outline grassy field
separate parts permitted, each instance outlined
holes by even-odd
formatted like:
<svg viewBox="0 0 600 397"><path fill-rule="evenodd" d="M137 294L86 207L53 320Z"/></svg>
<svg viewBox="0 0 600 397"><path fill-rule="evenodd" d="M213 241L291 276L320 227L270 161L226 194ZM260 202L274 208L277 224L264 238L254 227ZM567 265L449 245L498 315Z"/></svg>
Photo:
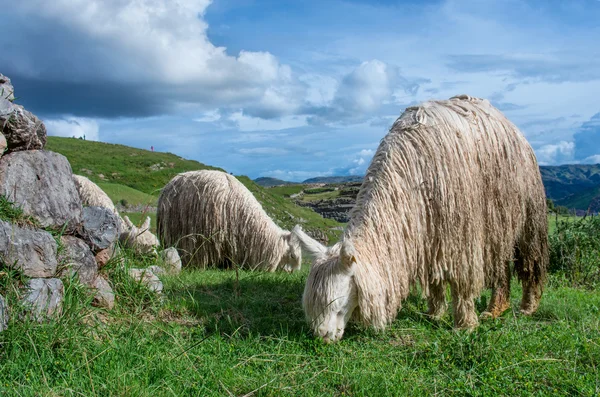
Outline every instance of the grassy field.
<svg viewBox="0 0 600 397"><path fill-rule="evenodd" d="M410 298L391 327L380 333L358 327L351 328L340 344L326 345L313 338L304 322L300 301L307 271L295 275L223 271L186 271L180 276L165 279L165 299L154 298L109 265L108 271L115 282L118 306L111 314L85 305L85 294L74 285L68 285L64 313L57 322L42 324L12 320L8 330L0 334L0 395L18 396L308 396L461 395L533 395L591 396L600 394L600 292L591 292L549 285L538 313L531 318L522 317L510 310L500 319L484 323L473 333L452 331L449 315L440 322L431 322L424 314L425 302L416 295ZM520 289L515 285L512 295L513 306L518 304ZM487 295L478 302L479 311L486 305Z"/></svg>

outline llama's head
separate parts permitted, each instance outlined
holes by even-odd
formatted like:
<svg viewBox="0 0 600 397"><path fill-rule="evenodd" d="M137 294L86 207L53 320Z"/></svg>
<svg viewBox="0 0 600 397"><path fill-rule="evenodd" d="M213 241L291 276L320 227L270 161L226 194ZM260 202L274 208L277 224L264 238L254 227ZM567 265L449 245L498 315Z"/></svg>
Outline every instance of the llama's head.
<svg viewBox="0 0 600 397"><path fill-rule="evenodd" d="M297 236L290 232L284 232L281 237L285 243L286 250L280 261L278 268L283 269L288 272L292 272L301 269L302 254L300 242Z"/></svg>
<svg viewBox="0 0 600 397"><path fill-rule="evenodd" d="M123 216L123 226L125 230L122 231L120 238L121 242L126 246L134 248L137 251L141 253L147 253L156 254L156 249L159 245L159 242L156 236L150 232L150 217L148 216L144 222L139 228L133 224L127 216Z"/></svg>
<svg viewBox="0 0 600 397"><path fill-rule="evenodd" d="M351 242L347 240L337 244L330 248L326 248L315 241L301 239L303 247L312 254L314 260L307 280L303 297L303 306L306 317L315 334L328 343L338 341L343 335L345 327L358 305L358 297L357 288L354 278L354 268L356 260L355 250Z"/></svg>

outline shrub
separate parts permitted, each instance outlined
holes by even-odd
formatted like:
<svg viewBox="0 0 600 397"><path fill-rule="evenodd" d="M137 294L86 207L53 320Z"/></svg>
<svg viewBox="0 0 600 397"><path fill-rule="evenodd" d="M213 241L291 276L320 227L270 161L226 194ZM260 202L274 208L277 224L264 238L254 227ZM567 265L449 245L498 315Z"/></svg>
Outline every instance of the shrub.
<svg viewBox="0 0 600 397"><path fill-rule="evenodd" d="M555 231L549 236L550 250L550 272L560 275L573 286L592 288L600 284L600 217L585 217L580 219L570 218L563 220L558 220Z"/></svg>

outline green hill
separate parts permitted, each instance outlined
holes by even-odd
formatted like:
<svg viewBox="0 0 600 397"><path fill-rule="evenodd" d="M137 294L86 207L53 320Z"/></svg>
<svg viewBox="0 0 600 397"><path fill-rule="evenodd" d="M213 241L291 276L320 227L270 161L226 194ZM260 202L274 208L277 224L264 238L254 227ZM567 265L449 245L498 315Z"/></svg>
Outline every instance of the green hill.
<svg viewBox="0 0 600 397"><path fill-rule="evenodd" d="M270 187L284 185L292 185L296 184L294 182L290 182L275 178L267 177L261 177L254 179L254 182L263 187Z"/></svg>
<svg viewBox="0 0 600 397"><path fill-rule="evenodd" d="M86 176L99 185L115 203L125 200L129 205L144 205L155 206L161 189L178 173L194 170L209 169L223 170L191 160L187 160L170 153L155 152L118 145L70 138L48 137L47 149L64 155L70 162L74 173ZM337 240L342 224L330 219L326 219L310 209L301 207L273 192L260 186L246 176L236 177L253 193L265 210L279 226L289 229L300 223L304 229L326 236L330 242ZM144 219L141 214L129 214L133 222Z"/></svg>
<svg viewBox="0 0 600 397"><path fill-rule="evenodd" d="M222 169L209 166L193 160L187 160L170 153L154 152L121 145L90 141L71 138L48 137L46 149L62 154L67 157L75 174L79 174L87 177L95 183L102 182L124 185L147 194L158 196L160 189L177 174L185 171L205 169Z"/></svg>

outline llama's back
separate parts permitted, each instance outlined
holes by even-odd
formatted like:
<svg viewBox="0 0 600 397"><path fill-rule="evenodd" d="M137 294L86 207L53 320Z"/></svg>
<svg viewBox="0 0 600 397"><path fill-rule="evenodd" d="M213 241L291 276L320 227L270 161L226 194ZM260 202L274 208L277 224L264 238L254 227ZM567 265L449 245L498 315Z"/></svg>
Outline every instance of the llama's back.
<svg viewBox="0 0 600 397"><path fill-rule="evenodd" d="M518 129L487 101L468 97L457 97L450 100L428 102L406 110L383 140L368 170L348 227L351 234L361 236L353 241L367 240L364 244L369 247L377 247L371 257L398 257L404 260L389 261L386 277L397 280L399 272L406 272L409 279L418 280L425 286L433 280L451 279L462 287L478 291L486 284L494 285L500 276L505 262L513 258L515 244L534 243L527 255L545 264L547 226L544 191L538 166L532 149ZM407 291L404 284L402 294Z"/></svg>

